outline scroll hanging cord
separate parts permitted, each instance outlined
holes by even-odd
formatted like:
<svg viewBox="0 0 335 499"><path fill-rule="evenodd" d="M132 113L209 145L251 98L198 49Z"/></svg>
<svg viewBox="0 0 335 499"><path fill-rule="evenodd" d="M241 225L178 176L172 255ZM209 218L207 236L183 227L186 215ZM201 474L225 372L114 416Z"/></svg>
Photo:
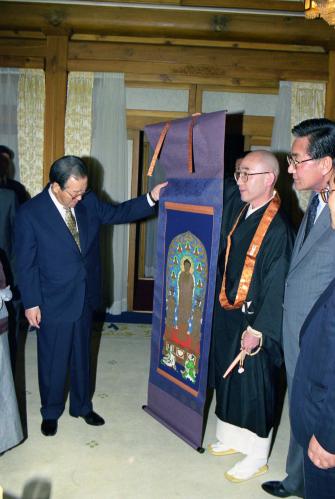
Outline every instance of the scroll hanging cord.
<svg viewBox="0 0 335 499"><path fill-rule="evenodd" d="M152 176L156 163L164 143L167 133L171 126L171 122L167 122L163 129L161 133L158 141L155 148L154 153L151 160L148 171L147 176ZM188 162L187 167L189 173L194 173L193 150L193 130L197 117L202 113L196 113L192 115L192 116L188 132Z"/></svg>

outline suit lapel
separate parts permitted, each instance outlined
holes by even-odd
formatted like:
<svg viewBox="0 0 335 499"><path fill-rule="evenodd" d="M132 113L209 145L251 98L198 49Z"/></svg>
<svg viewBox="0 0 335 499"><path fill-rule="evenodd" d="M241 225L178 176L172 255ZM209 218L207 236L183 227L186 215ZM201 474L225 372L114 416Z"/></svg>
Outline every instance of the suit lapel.
<svg viewBox="0 0 335 499"><path fill-rule="evenodd" d="M317 219L308 236L301 248L300 249L301 242L303 238L305 229L307 216L305 215L297 236L295 247L290 266L289 273L294 269L303 258L307 255L310 250L317 242L329 228L330 224L329 213L329 209L327 205L326 205Z"/></svg>
<svg viewBox="0 0 335 499"><path fill-rule="evenodd" d="M295 262L301 246L305 232L307 221L307 214L308 208L307 208L299 228L295 242L291 258L291 263L290 267L292 267L293 266Z"/></svg>
<svg viewBox="0 0 335 499"><path fill-rule="evenodd" d="M53 236L59 239L63 239L67 244L73 245L73 248L79 251L78 247L64 220L58 210L51 198L48 192L48 185L43 192L44 196L44 202L46 206L46 209L44 213L45 222L50 226Z"/></svg>

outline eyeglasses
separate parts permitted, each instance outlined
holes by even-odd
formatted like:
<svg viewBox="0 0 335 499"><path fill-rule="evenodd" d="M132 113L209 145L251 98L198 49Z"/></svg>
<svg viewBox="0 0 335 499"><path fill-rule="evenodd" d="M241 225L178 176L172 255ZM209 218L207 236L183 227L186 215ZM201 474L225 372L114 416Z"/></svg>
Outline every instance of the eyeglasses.
<svg viewBox="0 0 335 499"><path fill-rule="evenodd" d="M65 189L64 187L63 192L65 192L70 196L72 200L74 200L80 197L83 198L90 192L90 189L87 190L82 192L79 192L75 194L70 193L67 189Z"/></svg>
<svg viewBox="0 0 335 499"><path fill-rule="evenodd" d="M324 203L328 203L330 195L333 192L335 192L335 189L324 188L326 189L322 189L320 192L321 197Z"/></svg>
<svg viewBox="0 0 335 499"><path fill-rule="evenodd" d="M245 183L248 181L249 176L266 174L269 173L274 173L272 172L267 171L263 172L259 172L251 173L244 171L235 171L234 173L234 177L236 181L237 182L240 178L242 182Z"/></svg>
<svg viewBox="0 0 335 499"><path fill-rule="evenodd" d="M297 169L297 167L301 164L306 162L315 160L317 158L310 158L303 160L299 161L291 155L287 155L287 161L288 165Z"/></svg>

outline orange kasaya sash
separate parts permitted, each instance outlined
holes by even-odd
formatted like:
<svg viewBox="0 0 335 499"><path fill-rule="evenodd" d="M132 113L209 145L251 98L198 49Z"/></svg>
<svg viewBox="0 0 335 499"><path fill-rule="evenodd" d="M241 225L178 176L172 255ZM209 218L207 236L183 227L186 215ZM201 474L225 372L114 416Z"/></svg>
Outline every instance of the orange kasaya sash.
<svg viewBox="0 0 335 499"><path fill-rule="evenodd" d="M226 293L226 269L231 247L231 238L242 216L249 205L247 205L243 208L227 238L227 247L226 251L224 272L219 300L222 307L228 310L241 308L246 299L252 279L258 253L268 229L273 219L277 213L281 204L280 196L275 192L274 196L268 206L264 213L248 249L244 265L235 300L233 304L229 303Z"/></svg>

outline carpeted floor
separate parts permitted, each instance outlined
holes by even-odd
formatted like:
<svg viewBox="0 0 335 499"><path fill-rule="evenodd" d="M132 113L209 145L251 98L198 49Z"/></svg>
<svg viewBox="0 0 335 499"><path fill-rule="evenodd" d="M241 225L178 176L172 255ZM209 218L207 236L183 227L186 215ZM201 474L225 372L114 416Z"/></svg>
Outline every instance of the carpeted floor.
<svg viewBox="0 0 335 499"><path fill-rule="evenodd" d="M0 483L8 498L43 499L183 499L252 499L271 498L259 488L263 480L283 478L288 439L287 409L285 408L281 424L270 460L270 470L267 474L239 485L228 483L222 474L238 460L238 456L215 457L206 452L202 454L198 453L144 412L141 408L146 401L150 351L151 327L147 324L105 324L100 338L101 325L97 325L94 337L94 350L99 352L94 405L95 410L105 418L106 424L99 428L87 426L83 420L70 417L66 410L59 422L58 434L54 437L43 437L40 432L39 396L37 385L36 350L36 333L29 333L25 347L25 354L20 363L25 366L25 376L18 372L18 382L21 387L21 408L26 409L28 437L21 445L0 457ZM212 404L205 436L204 446L215 440L215 420Z"/></svg>

